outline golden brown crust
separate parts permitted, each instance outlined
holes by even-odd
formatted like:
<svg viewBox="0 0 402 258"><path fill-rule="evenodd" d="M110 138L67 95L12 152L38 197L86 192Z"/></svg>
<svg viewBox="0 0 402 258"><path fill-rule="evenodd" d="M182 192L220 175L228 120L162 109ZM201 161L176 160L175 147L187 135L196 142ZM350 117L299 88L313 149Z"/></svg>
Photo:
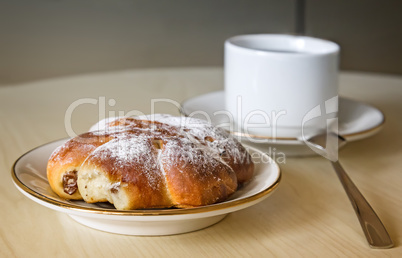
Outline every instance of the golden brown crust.
<svg viewBox="0 0 402 258"><path fill-rule="evenodd" d="M63 175L67 172L74 171L78 171L81 165L90 153L91 153L98 147L102 145L111 139L109 135L107 134L101 136L97 135L94 135L90 132L81 135L72 139L71 139L54 151L50 157L47 166L47 177L50 185L54 192L55 192L61 197L66 199L83 200L78 190L73 194L68 194L64 191L63 182Z"/></svg>
<svg viewBox="0 0 402 258"><path fill-rule="evenodd" d="M111 185L116 185L115 189L110 189L112 195L114 191L120 191L124 190L125 194L129 196L130 203L126 205L128 209L139 209L150 208L169 207L173 206L167 192L164 175L161 173L155 152L152 148L152 142L150 138L145 143L150 155L141 155L140 160L143 162L125 162L121 163L118 156L111 155L110 150L119 145L118 141L110 143L111 146L98 150L98 151L88 155L88 157L81 166L81 170L88 171L98 171L105 174ZM93 202L106 201L108 200L92 200L90 196L83 196L84 200L90 203ZM125 189L121 189L123 184ZM85 184L82 186L85 188ZM135 134L134 130L132 133Z"/></svg>
<svg viewBox="0 0 402 258"><path fill-rule="evenodd" d="M178 207L182 208L206 205L226 200L237 188L241 184L252 178L254 166L249 155L242 145L222 130L197 119L189 120L187 124L181 123L180 118L162 115L155 122L149 119L123 118L113 120L107 123L100 131L89 132L67 141L64 145L55 150L49 160L47 170L48 177L51 188L61 197L67 199L84 199L87 203L108 201L114 204L117 209L134 209ZM77 188L74 192L74 173L77 174Z"/></svg>
<svg viewBox="0 0 402 258"><path fill-rule="evenodd" d="M247 151L240 143L236 142L236 148L239 152L238 151L239 155L224 155L229 152L228 147L228 146L223 147L225 148L225 154L221 156L225 162L236 172L237 180L239 184L242 184L250 180L253 175L254 168L254 164L251 160L251 158L248 152Z"/></svg>
<svg viewBox="0 0 402 258"><path fill-rule="evenodd" d="M236 175L231 168L214 158L209 158L207 153L201 149L193 148L188 148L183 156L178 155L180 149L185 149L180 140L176 139L172 139L162 150L162 167L166 175L167 185L173 201L177 207L194 207L218 202L227 199L237 188L237 180ZM193 158L188 158L197 156L201 160L197 161Z"/></svg>

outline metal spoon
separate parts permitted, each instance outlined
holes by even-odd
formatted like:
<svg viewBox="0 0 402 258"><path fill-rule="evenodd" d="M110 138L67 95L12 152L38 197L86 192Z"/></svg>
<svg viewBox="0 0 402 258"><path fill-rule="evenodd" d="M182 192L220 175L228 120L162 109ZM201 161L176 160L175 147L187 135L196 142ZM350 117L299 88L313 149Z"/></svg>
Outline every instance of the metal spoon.
<svg viewBox="0 0 402 258"><path fill-rule="evenodd" d="M387 231L378 216L347 174L339 162L337 152L338 154L338 148L346 143L345 139L337 134L333 133L325 133L302 139L306 144L315 151L326 158L331 161L332 165L348 196L356 213L362 228L370 247L373 248L392 248L393 243Z"/></svg>

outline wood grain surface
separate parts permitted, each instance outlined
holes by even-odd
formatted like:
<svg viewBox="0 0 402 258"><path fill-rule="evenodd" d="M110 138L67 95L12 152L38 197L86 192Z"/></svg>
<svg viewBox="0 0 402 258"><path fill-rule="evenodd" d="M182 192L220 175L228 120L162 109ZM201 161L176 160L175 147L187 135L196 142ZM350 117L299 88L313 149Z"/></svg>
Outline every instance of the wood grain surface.
<svg viewBox="0 0 402 258"><path fill-rule="evenodd" d="M340 79L340 95L371 104L382 110L386 116L386 123L382 131L370 138L350 143L340 151L340 159L346 170L373 207L387 228L396 245L393 249L375 250L369 248L351 205L329 162L318 156L299 158L286 157L286 162L280 165L283 175L279 188L273 195L257 205L231 214L219 223L203 230L180 235L157 237L141 237L112 234L99 231L80 225L66 215L39 205L22 195L14 186L11 179L10 170L15 160L25 152L39 145L68 136L64 125L65 113L71 103L82 98L114 100L115 105L106 105L107 113L121 111L151 113L151 99L166 98L180 102L187 98L224 88L222 68L204 68L136 70L69 77L0 87L0 207L0 257L111 257L160 256L190 257L212 256L293 257L402 257L402 223L402 118L402 78L375 74L342 73ZM75 132L83 132L98 120L98 105L86 104L78 107L72 114L72 127ZM155 104L155 112L178 114L177 106L166 102Z"/></svg>

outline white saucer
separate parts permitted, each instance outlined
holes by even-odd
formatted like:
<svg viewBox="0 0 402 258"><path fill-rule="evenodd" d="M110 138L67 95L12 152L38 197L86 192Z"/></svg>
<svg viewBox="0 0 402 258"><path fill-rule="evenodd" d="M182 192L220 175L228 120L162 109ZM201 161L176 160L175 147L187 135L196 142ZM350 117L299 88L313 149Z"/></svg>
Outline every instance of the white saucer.
<svg viewBox="0 0 402 258"><path fill-rule="evenodd" d="M372 136L380 130L385 121L384 113L372 106L359 102L353 100L339 97L339 109L338 118L339 134L343 136L347 141L353 141L363 139ZM210 118L212 124L219 125L223 128L228 129L220 125L228 124L229 120L228 116L222 115L222 111L225 111L224 91L217 91L198 96L184 101L181 106L181 113L186 116L191 116L197 118L205 119L206 116ZM243 131L231 132L231 133L238 136L241 142L255 147L269 154L281 152L290 156L302 156L314 154L303 142L296 138L289 137L287 138L275 138L265 135L255 135L245 134ZM255 140L265 143L256 144Z"/></svg>
<svg viewBox="0 0 402 258"><path fill-rule="evenodd" d="M134 210L125 211L117 210L110 204L88 204L82 201L70 201L62 199L55 194L51 189L46 176L46 168L48 159L53 150L65 142L65 139L40 146L22 155L14 164L12 171L12 176L15 186L26 196L32 200L44 206L67 214L80 223L92 228L113 233L131 235L167 235L184 233L201 229L217 223L229 213L246 208L260 202L269 196L277 187L280 181L281 175L278 165L267 155L256 149L247 146L255 164L255 170L253 178L226 201L217 204L188 209L168 209Z"/></svg>

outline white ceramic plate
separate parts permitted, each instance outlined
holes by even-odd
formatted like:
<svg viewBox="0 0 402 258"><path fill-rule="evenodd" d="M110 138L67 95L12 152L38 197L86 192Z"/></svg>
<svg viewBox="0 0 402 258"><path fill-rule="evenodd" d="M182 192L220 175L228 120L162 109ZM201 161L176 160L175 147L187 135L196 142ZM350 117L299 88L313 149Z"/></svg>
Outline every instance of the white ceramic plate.
<svg viewBox="0 0 402 258"><path fill-rule="evenodd" d="M247 146L255 164L255 174L250 182L241 188L225 202L191 209L162 209L122 211L114 209L112 205L104 203L98 204L88 204L82 201L70 201L62 199L55 194L51 189L46 176L46 168L48 159L53 150L65 142L66 139L45 144L22 155L15 163L12 169L12 176L15 186L26 196L32 200L44 206L67 214L80 223L95 229L114 233L132 235L166 235L184 233L201 229L217 223L229 213L246 208L263 200L276 189L280 181L281 175L278 165L267 155L256 149Z"/></svg>
<svg viewBox="0 0 402 258"><path fill-rule="evenodd" d="M375 107L353 100L339 97L338 127L339 134L343 136L348 141L353 141L363 139L372 136L380 130L385 122L385 118L383 113ZM221 113L225 110L224 91L217 91L198 96L184 101L181 106L181 113L186 116L191 116L197 118L205 119L206 116L210 118L213 125L220 126L229 131L229 129L222 126L229 123L229 117ZM235 131L230 133L238 136L242 142L262 150L267 153L272 153L273 149L277 152L283 151L286 154L293 156L301 156L315 154L300 140L292 137L284 138L278 137L274 139L268 135L253 135L247 134L241 131ZM257 144L253 142L261 142Z"/></svg>

